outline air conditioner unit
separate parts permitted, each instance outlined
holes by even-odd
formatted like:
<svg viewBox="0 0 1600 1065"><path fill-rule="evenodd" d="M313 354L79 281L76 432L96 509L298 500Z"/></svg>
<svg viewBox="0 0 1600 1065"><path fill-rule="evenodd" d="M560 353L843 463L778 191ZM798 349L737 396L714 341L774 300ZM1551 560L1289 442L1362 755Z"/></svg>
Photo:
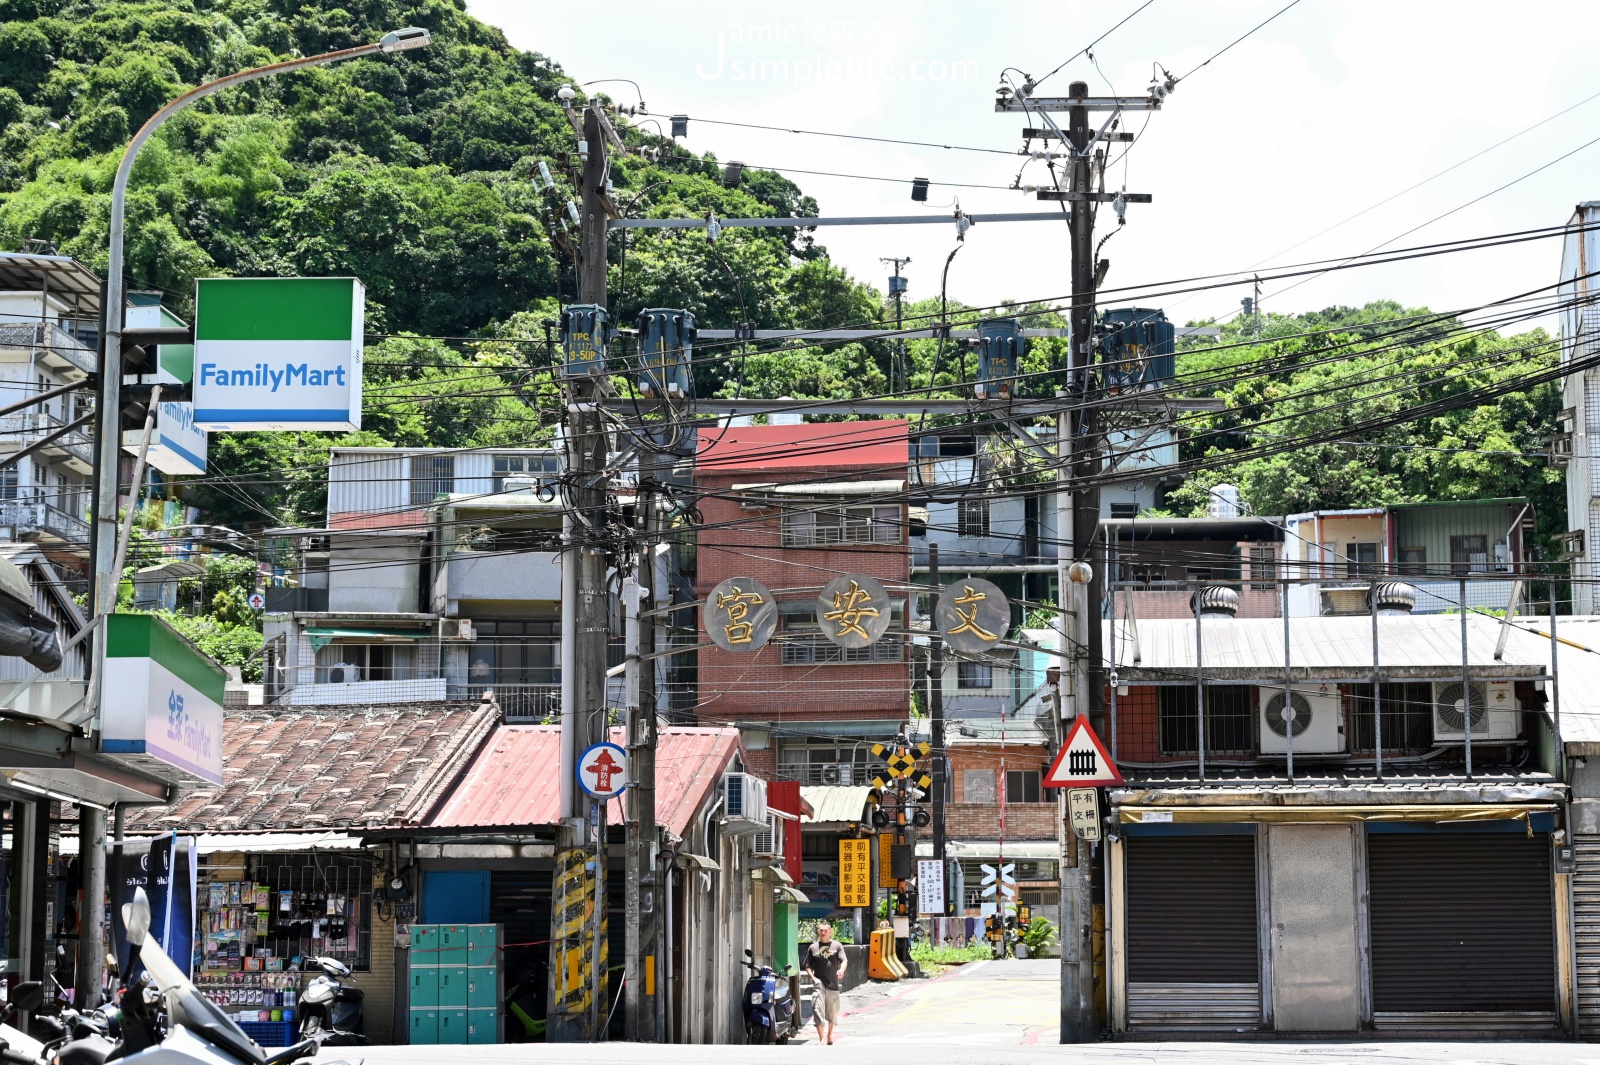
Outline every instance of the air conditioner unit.
<svg viewBox="0 0 1600 1065"><path fill-rule="evenodd" d="M440 624L440 639L451 639L467 641L475 640L475 633L472 619L464 618L460 619L441 619Z"/></svg>
<svg viewBox="0 0 1600 1065"><path fill-rule="evenodd" d="M853 763L837 763L822 766L820 772L821 784L826 785L850 786L853 782Z"/></svg>
<svg viewBox="0 0 1600 1065"><path fill-rule="evenodd" d="M724 831L734 835L759 832L766 827L768 817L765 781L748 773L729 773L723 777L722 787Z"/></svg>
<svg viewBox="0 0 1600 1065"><path fill-rule="evenodd" d="M766 827L755 833L752 840L752 852L756 857L781 857L784 849L784 825L782 819L769 811L766 820Z"/></svg>
<svg viewBox="0 0 1600 1065"><path fill-rule="evenodd" d="M1472 681L1470 698L1472 735L1475 742L1516 739L1519 729L1519 712L1512 681L1506 680ZM1433 683L1433 707L1434 740L1436 744L1452 744L1465 742L1466 722L1462 706L1462 683L1458 681Z"/></svg>
<svg viewBox="0 0 1600 1065"><path fill-rule="evenodd" d="M360 667L345 663L339 663L329 668L328 677L328 683L339 684L355 683L360 681Z"/></svg>
<svg viewBox="0 0 1600 1065"><path fill-rule="evenodd" d="M1340 753L1345 750L1342 708L1337 689L1330 685L1327 691L1291 688L1287 714L1285 710L1285 693L1283 687L1262 685L1258 689L1258 704L1260 708L1260 750L1262 754L1287 754L1292 730L1294 754L1306 755Z"/></svg>

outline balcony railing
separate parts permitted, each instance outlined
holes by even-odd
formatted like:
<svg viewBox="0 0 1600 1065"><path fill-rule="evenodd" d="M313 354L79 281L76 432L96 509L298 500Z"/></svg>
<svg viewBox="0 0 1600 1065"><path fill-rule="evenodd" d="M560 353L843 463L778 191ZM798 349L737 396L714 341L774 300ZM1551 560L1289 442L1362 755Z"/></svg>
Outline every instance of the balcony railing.
<svg viewBox="0 0 1600 1065"><path fill-rule="evenodd" d="M0 502L0 525L15 528L18 538L40 533L70 543L87 543L90 530L87 522L50 504L38 501L7 500Z"/></svg>
<svg viewBox="0 0 1600 1065"><path fill-rule="evenodd" d="M86 374L94 373L96 356L94 350L54 323L9 322L0 325L0 347L30 349L47 358L55 358Z"/></svg>
<svg viewBox="0 0 1600 1065"><path fill-rule="evenodd" d="M494 691L496 699L507 722L536 723L560 717L561 689L559 684L492 684L489 689Z"/></svg>

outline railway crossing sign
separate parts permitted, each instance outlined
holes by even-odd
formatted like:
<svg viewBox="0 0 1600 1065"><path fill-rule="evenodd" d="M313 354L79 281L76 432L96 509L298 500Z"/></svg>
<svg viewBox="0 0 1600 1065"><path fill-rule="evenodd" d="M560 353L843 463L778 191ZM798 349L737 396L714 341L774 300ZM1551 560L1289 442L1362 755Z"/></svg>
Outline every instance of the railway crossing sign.
<svg viewBox="0 0 1600 1065"><path fill-rule="evenodd" d="M1123 779L1105 747L1089 725L1087 717L1079 716L1074 722L1060 750L1041 783L1046 787L1088 788L1123 784Z"/></svg>
<svg viewBox="0 0 1600 1065"><path fill-rule="evenodd" d="M925 790L932 785L931 774L917 771L917 761L931 754L931 746L924 741L912 747L890 748L883 744L874 744L870 751L875 757L884 759L887 776L890 780L904 779ZM887 781L881 776L875 778L873 782L876 787L882 788L887 786Z"/></svg>
<svg viewBox="0 0 1600 1065"><path fill-rule="evenodd" d="M1006 863L997 867L987 864L981 864L980 868L984 874L981 882L982 886L980 894L984 898L994 898L998 896L1009 902L1015 899L1017 893L1014 874L1015 863Z"/></svg>

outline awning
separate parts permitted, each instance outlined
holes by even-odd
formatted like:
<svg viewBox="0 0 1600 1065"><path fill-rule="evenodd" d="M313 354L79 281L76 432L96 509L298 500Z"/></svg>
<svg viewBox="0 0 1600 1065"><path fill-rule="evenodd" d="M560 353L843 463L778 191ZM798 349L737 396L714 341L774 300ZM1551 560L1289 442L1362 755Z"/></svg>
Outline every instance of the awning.
<svg viewBox="0 0 1600 1065"><path fill-rule="evenodd" d="M1058 842L1049 840L1007 841L991 840L946 840L946 854L947 858L970 859L993 859L1001 857L1026 861L1049 860L1060 860L1061 850ZM933 857L932 841L922 841L917 844L917 857Z"/></svg>
<svg viewBox="0 0 1600 1065"><path fill-rule="evenodd" d="M801 818L803 825L844 823L861 822L868 805L875 798L875 789L868 786L826 785L808 786L801 787L802 800L812 807L812 814Z"/></svg>
<svg viewBox="0 0 1600 1065"><path fill-rule="evenodd" d="M1460 823L1516 820L1523 822L1532 834L1532 815L1556 812L1557 803L1523 805L1491 804L1467 805L1436 804L1355 806L1346 805L1155 807L1122 806L1118 808L1118 821L1125 824L1315 823L1386 822L1417 823Z"/></svg>
<svg viewBox="0 0 1600 1065"><path fill-rule="evenodd" d="M734 491L758 491L774 495L823 496L854 496L893 495L904 490L906 483L904 479L853 481L781 483L772 482L735 484L731 486Z"/></svg>
<svg viewBox="0 0 1600 1065"><path fill-rule="evenodd" d="M361 851L362 839L346 832L202 833L194 836L197 852L203 854L223 852L264 853L323 851ZM60 840L60 854L78 854L78 836L63 835Z"/></svg>
<svg viewBox="0 0 1600 1065"><path fill-rule="evenodd" d="M313 651L320 650L335 638L351 638L385 640L419 640L429 638L430 632L422 631L362 628L307 628L304 633L309 637Z"/></svg>
<svg viewBox="0 0 1600 1065"><path fill-rule="evenodd" d="M805 904L810 902L809 897L799 890L788 886L780 886L774 891L776 901L782 903Z"/></svg>
<svg viewBox="0 0 1600 1065"><path fill-rule="evenodd" d="M675 859L676 863L680 868L697 870L704 872L716 872L720 870L720 866L711 858L691 852L684 851L678 854Z"/></svg>

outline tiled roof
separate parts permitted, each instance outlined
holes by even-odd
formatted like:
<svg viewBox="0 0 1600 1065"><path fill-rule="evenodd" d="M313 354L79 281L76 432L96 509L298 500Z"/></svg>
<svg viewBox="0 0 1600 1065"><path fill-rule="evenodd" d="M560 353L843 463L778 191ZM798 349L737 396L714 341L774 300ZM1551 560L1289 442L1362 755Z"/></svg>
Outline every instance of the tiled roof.
<svg viewBox="0 0 1600 1065"><path fill-rule="evenodd" d="M224 721L224 785L186 791L174 806L130 810L129 829L228 832L275 829L356 828L407 824L436 803L438 794L456 777L496 724L498 711L475 702L353 707L254 707L227 710Z"/></svg>

